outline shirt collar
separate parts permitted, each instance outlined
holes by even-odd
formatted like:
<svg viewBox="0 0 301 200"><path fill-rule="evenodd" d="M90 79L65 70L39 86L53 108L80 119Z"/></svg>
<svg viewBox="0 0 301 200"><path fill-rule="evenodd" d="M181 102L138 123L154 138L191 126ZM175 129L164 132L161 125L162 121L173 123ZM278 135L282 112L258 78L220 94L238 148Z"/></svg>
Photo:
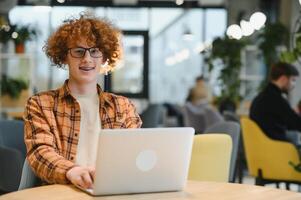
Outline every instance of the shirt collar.
<svg viewBox="0 0 301 200"><path fill-rule="evenodd" d="M103 91L100 86L101 85L97 84L97 92L102 106L104 104L102 103L106 103L111 106L112 106L112 102L109 93ZM60 88L59 89L59 97L60 99L65 98L72 97L71 92L68 86L68 83L69 79L66 79L62 87Z"/></svg>
<svg viewBox="0 0 301 200"><path fill-rule="evenodd" d="M278 92L279 93L283 93L281 89L275 84L271 82L268 84L268 87L272 88L273 90Z"/></svg>

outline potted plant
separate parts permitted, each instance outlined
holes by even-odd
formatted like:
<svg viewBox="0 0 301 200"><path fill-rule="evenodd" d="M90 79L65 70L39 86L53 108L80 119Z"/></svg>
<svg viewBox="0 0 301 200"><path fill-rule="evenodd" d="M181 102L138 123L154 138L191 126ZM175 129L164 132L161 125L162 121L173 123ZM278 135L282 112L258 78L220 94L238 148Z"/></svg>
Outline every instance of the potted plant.
<svg viewBox="0 0 301 200"><path fill-rule="evenodd" d="M4 24L0 26L0 43L5 44L11 39L11 33L12 35L11 29L9 25Z"/></svg>
<svg viewBox="0 0 301 200"><path fill-rule="evenodd" d="M5 75L2 75L0 82L1 88L1 105L5 107L23 106L23 105L28 97L28 90L29 86L27 82L21 79L14 78L10 78Z"/></svg>
<svg viewBox="0 0 301 200"><path fill-rule="evenodd" d="M11 37L12 33L12 29L11 26L6 23L6 21L4 21L0 16L0 52L2 53L6 53L8 50L8 42L12 39Z"/></svg>
<svg viewBox="0 0 301 200"><path fill-rule="evenodd" d="M220 74L218 78L219 82L219 85L221 89L221 95L216 98L216 104L219 105L224 102L230 102L236 105L239 101L241 99L239 91L240 87L240 72L242 63L241 62L241 51L247 43L247 41L242 39L240 40L232 39L227 36L222 37L224 38L217 38L213 41L211 50L204 61L209 65L209 71L211 71L215 66L213 62L217 59L221 61L221 69Z"/></svg>
<svg viewBox="0 0 301 200"><path fill-rule="evenodd" d="M11 39L11 28L8 24L4 19L4 18L0 16L0 43L5 44Z"/></svg>
<svg viewBox="0 0 301 200"><path fill-rule="evenodd" d="M294 34L293 38L294 42L293 47L291 51L285 51L281 53L281 61L291 63L295 63L293 62L297 61L301 54L301 25L296 32Z"/></svg>
<svg viewBox="0 0 301 200"><path fill-rule="evenodd" d="M277 47L286 46L287 46L288 43L289 33L287 29L284 25L279 22L272 24L267 24L263 30L258 36L256 39L259 43L258 45L260 49L261 49L263 54L266 67L266 75L261 87L264 87L268 81L268 76L270 73L270 68L273 63L275 63L280 60L279 56L279 52L277 52Z"/></svg>
<svg viewBox="0 0 301 200"><path fill-rule="evenodd" d="M31 26L26 26L14 25L12 27L13 31L12 34L12 38L15 44L16 53L24 53L25 51L25 42L29 40L32 40L37 34L36 30L30 27Z"/></svg>

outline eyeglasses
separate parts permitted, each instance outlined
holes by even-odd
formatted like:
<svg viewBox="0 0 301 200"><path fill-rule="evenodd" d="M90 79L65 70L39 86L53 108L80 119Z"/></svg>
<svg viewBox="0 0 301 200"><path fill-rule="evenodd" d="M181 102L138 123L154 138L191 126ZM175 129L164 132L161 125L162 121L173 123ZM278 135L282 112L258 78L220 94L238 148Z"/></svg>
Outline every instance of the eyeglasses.
<svg viewBox="0 0 301 200"><path fill-rule="evenodd" d="M81 58L85 56L86 52L87 51L88 51L91 57L96 58L101 58L103 55L101 51L100 52L99 48L93 47L89 48L77 47L75 48L69 48L70 53L72 57L77 58Z"/></svg>

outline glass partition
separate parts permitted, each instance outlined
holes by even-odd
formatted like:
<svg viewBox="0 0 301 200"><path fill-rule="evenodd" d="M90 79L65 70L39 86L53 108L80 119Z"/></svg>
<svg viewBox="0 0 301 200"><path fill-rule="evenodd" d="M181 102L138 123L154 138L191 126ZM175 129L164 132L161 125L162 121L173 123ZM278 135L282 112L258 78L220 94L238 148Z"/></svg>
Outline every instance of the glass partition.
<svg viewBox="0 0 301 200"><path fill-rule="evenodd" d="M122 62L118 65L112 74L110 75L109 90L115 93L135 98L148 98L148 36L148 31L124 31L123 44L123 49L124 53Z"/></svg>

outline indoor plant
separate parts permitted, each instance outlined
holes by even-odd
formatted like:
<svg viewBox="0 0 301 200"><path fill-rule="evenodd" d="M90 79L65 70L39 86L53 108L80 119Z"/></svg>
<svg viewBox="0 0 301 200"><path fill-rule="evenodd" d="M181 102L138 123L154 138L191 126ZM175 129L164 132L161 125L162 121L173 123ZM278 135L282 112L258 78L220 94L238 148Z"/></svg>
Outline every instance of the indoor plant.
<svg viewBox="0 0 301 200"><path fill-rule="evenodd" d="M287 29L284 25L279 22L271 24L267 24L262 31L256 38L257 41L259 41L258 45L261 50L263 54L264 60L266 67L266 72L264 80L262 84L263 88L269 80L268 78L272 64L277 62L280 60L279 53L278 51L277 53L277 47L286 46L288 45L289 33Z"/></svg>
<svg viewBox="0 0 301 200"><path fill-rule="evenodd" d="M5 24L4 24L0 26L0 43L5 44L11 39L12 30L10 26Z"/></svg>
<svg viewBox="0 0 301 200"><path fill-rule="evenodd" d="M281 53L281 61L290 63L294 63L300 57L301 53L301 25L296 32L294 34L293 39L292 37L293 42L292 46L293 46L291 51L286 51Z"/></svg>
<svg viewBox="0 0 301 200"><path fill-rule="evenodd" d="M13 99L16 99L20 97L22 91L28 89L28 83L25 81L21 79L16 79L7 77L6 75L2 75L0 83L1 83L1 96L7 95Z"/></svg>
<svg viewBox="0 0 301 200"><path fill-rule="evenodd" d="M232 102L233 104L237 104L241 98L239 93L240 85L240 81L241 59L241 51L247 43L247 41L242 39L240 40L232 39L227 36L222 37L224 38L216 38L212 44L212 48L204 61L209 65L209 72L216 66L212 63L218 58L221 62L221 69L220 74L218 78L219 82L219 85L221 89L221 96L217 97L216 102L218 105L222 102Z"/></svg>
<svg viewBox="0 0 301 200"><path fill-rule="evenodd" d="M0 82L1 90L1 95L0 100L2 108L3 107L15 108L19 107L23 107L30 95L29 90L28 91L29 86L28 82L18 78L9 78L5 75L2 75Z"/></svg>
<svg viewBox="0 0 301 200"><path fill-rule="evenodd" d="M25 49L24 46L26 41L31 40L37 35L37 31L29 26L22 25L24 26L18 25L13 25L12 28L14 30L12 34L12 38L15 44L16 52L17 53L24 53Z"/></svg>

